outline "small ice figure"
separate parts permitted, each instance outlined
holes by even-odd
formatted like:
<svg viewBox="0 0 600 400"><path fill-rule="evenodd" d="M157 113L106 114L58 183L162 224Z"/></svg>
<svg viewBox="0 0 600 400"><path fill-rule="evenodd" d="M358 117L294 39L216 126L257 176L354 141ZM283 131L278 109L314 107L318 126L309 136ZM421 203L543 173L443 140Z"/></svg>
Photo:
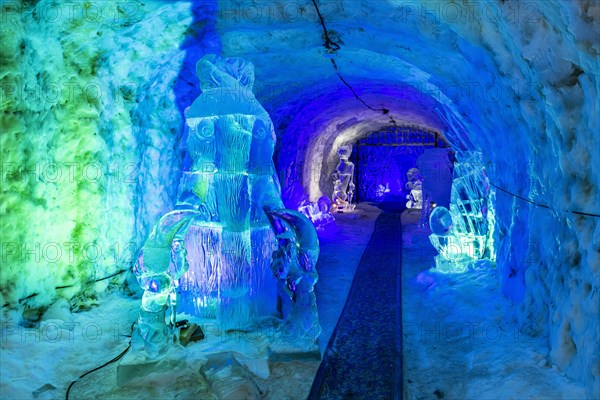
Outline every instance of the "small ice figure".
<svg viewBox="0 0 600 400"><path fill-rule="evenodd" d="M300 334L314 341L319 336L321 329L319 324L314 286L319 278L316 269L319 252L319 241L314 227L310 220L301 213L293 210L284 209L272 210L265 206L264 210L275 233L279 247L273 254L273 260L271 266L272 271L279 283L280 294L284 301L286 297L291 301L289 314L283 313L286 323L300 329Z"/></svg>
<svg viewBox="0 0 600 400"><path fill-rule="evenodd" d="M308 218L314 225L317 230L323 230L324 226L333 221L334 221L334 218L330 211L331 211L331 200L326 196L321 196L317 203L312 203L305 199L297 209Z"/></svg>
<svg viewBox="0 0 600 400"><path fill-rule="evenodd" d="M140 285L144 290L137 328L132 339L132 345L136 349L144 348L150 357L154 357L165 350L170 342L170 338L174 336L178 280L188 270L189 266L186 256L187 252L184 243L184 237L193 220L201 216L206 217L203 213L192 210L172 211L164 215L156 224L142 247L133 271ZM171 309L170 322L169 328L165 321L167 306L167 302Z"/></svg>
<svg viewBox="0 0 600 400"><path fill-rule="evenodd" d="M377 201L383 201L386 195L386 194L390 192L389 183L387 182L386 181L385 186L383 184L379 184L376 188L375 192L375 196Z"/></svg>
<svg viewBox="0 0 600 400"><path fill-rule="evenodd" d="M353 181L354 169L354 164L349 159L353 148L349 145L341 145L338 150L338 154L340 161L333 174L334 186L334 191L332 197L332 210L337 212L350 211L354 209L354 205L352 203L354 193L355 185Z"/></svg>
<svg viewBox="0 0 600 400"><path fill-rule="evenodd" d="M429 222L432 233L440 236L444 236L449 235L451 231L453 226L453 221L452 216L447 208L439 206L435 208L431 213L429 218Z"/></svg>
<svg viewBox="0 0 600 400"><path fill-rule="evenodd" d="M423 180L421 176L418 168L411 168L407 173L408 181L406 184L406 188L410 190L410 192L407 196L408 201L406 205L407 208L417 209L421 209L423 204L422 193L422 182Z"/></svg>

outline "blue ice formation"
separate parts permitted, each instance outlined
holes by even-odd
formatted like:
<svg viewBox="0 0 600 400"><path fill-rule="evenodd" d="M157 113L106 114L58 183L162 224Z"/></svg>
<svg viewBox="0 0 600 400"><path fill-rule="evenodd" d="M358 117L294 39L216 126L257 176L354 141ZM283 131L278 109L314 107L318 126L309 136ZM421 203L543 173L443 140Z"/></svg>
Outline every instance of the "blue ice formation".
<svg viewBox="0 0 600 400"><path fill-rule="evenodd" d="M494 206L495 200L495 192L489 183L482 160L481 153L473 152L462 152L457 155L457 162L454 169L454 178L451 191L450 211L444 207L437 207L431 212L429 221L432 233L428 238L439 253L435 258L436 272L447 273L457 273L466 271L470 263L476 260L485 259L495 262L496 255L493 236L495 216Z"/></svg>
<svg viewBox="0 0 600 400"><path fill-rule="evenodd" d="M142 303L132 344L137 349L145 348L146 352L151 356L155 356L165 350L169 342L169 338L173 336L175 324L178 280L189 268L184 241L185 236L191 224L194 219L206 219L206 213L194 210L170 211L160 218L149 235L142 248L133 269L138 282L144 291ZM168 328L165 322L165 316L168 305L171 306L170 323Z"/></svg>
<svg viewBox="0 0 600 400"><path fill-rule="evenodd" d="M187 129L186 147L191 161L190 169L181 174L177 209L205 207L211 220L192 222L187 238L190 269L181 279L182 309L188 313L216 319L225 327L231 329L242 328L257 317L276 313L277 296L276 283L270 272L271 253L274 249L274 237L262 207L283 208L280 196L280 189L272 161L275 138L272 122L268 114L256 99L252 91L254 80L254 69L252 64L240 58L220 58L214 55L207 55L198 62L196 68L202 93L185 112Z"/></svg>
<svg viewBox="0 0 600 400"><path fill-rule="evenodd" d="M279 247L273 254L272 270L277 279L282 296L282 300L289 299L284 305L284 317L287 323L300 330L302 336L306 335L314 341L319 335L321 330L318 318L314 286L318 279L316 265L319 254L319 243L315 228L311 221L302 213L292 210L281 209L276 211L265 206L265 212L276 235Z"/></svg>
<svg viewBox="0 0 600 400"><path fill-rule="evenodd" d="M136 275L145 292L138 323L139 333L149 354L158 354L166 347L169 328L164 324L167 300L171 306L171 327L175 327L176 287L181 295L180 309L192 315L216 319L223 328L244 330L262 317L277 314L277 280L281 282L281 295L292 303L289 313L283 309L286 321L301 328L303 334L309 332L315 341L320 331L313 288L318 278L315 267L319 252L319 245L314 226L302 213L284 209L272 160L275 137L272 123L269 116L251 92L254 79L253 64L239 58L220 58L211 54L202 58L196 66L202 93L185 112L188 130L185 142L190 161L190 169L182 173L176 209L161 218L146 241L135 268Z"/></svg>

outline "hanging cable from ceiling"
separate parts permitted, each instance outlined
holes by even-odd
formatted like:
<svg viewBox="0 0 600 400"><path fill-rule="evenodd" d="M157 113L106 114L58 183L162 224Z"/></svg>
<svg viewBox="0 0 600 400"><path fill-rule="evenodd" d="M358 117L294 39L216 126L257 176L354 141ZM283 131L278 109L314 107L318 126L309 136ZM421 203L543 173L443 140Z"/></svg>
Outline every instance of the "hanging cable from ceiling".
<svg viewBox="0 0 600 400"><path fill-rule="evenodd" d="M348 88L358 101L360 101L364 106L373 111L376 111L388 116L392 125L397 126L395 119L389 114L390 110L386 108L375 108L366 103L358 94L354 89L343 77L340 73L338 66L333 56L335 56L337 51L341 49L341 46L335 41L331 39L323 17L315 0L311 0L315 8L323 30L324 40L323 46L325 47L327 55L331 55L330 60L336 74L342 83Z"/></svg>

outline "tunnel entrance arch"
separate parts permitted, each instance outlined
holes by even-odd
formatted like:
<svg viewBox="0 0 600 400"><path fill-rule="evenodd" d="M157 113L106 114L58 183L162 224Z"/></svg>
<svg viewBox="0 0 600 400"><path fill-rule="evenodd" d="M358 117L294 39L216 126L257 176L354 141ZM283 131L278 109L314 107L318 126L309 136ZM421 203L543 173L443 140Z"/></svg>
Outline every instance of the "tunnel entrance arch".
<svg viewBox="0 0 600 400"><path fill-rule="evenodd" d="M407 173L409 169L415 167L417 159L428 148L451 148L442 134L434 130L415 125L385 126L372 132L358 140L354 145L352 160L356 166L356 191L357 201L380 201L381 190L385 190L388 197L397 198L405 198L406 192Z"/></svg>

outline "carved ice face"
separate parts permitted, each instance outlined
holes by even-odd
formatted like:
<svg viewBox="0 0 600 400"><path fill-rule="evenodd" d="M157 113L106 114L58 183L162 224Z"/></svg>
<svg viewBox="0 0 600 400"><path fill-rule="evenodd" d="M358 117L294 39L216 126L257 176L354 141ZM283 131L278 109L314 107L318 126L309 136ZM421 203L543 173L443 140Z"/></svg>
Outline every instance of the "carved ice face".
<svg viewBox="0 0 600 400"><path fill-rule="evenodd" d="M340 146L338 150L338 154L339 158L343 160L347 160L350 156L352 151L352 147L348 145L342 145L344 146Z"/></svg>

